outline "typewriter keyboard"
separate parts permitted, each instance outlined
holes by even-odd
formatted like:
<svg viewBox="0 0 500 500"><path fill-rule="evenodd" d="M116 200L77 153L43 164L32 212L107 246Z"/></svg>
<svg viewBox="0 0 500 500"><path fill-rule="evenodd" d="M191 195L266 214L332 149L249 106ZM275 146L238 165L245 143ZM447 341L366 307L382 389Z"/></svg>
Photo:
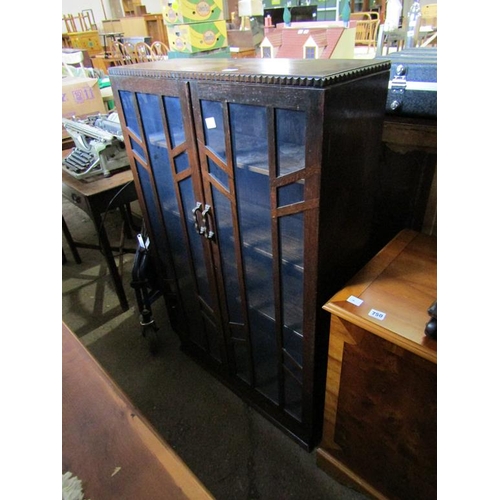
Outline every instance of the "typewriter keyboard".
<svg viewBox="0 0 500 500"><path fill-rule="evenodd" d="M70 155L63 160L63 162L67 169L73 172L78 173L84 172L90 168L96 161L95 156L91 153L78 149L74 149Z"/></svg>

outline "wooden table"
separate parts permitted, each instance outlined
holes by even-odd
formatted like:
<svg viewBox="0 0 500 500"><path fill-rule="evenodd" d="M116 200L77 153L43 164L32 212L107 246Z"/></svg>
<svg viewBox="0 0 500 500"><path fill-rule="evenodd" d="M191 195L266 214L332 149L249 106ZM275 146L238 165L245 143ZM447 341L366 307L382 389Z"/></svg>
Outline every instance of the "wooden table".
<svg viewBox="0 0 500 500"><path fill-rule="evenodd" d="M88 214L93 221L99 240L99 246L75 241L74 245L78 248L84 248L101 249L106 260L121 307L125 312L129 307L122 281L112 252L118 248L111 247L102 216L105 212L117 207L122 211L122 215L130 221L129 204L137 199L137 195L134 184L132 171L128 170L113 173L109 178L101 175L93 177L88 180L79 180L62 170L62 193L65 198ZM134 249L128 249L119 248L120 251L136 252ZM63 154L67 154L71 151L63 151Z"/></svg>
<svg viewBox="0 0 500 500"><path fill-rule="evenodd" d="M109 67L115 66L117 64L121 64L124 58L120 58L109 55L101 54L97 54L92 57L92 66L95 68L100 70L107 75L108 73Z"/></svg>
<svg viewBox="0 0 500 500"><path fill-rule="evenodd" d="M436 238L409 230L403 230L381 251L340 291L325 304L324 309L331 313L331 319L323 435L317 454L317 464L338 480L345 482L376 498L405 499L428 499L436 497L437 472L436 468L437 440L437 342L424 334L425 327L430 318L427 311L437 296L437 269Z"/></svg>
<svg viewBox="0 0 500 500"><path fill-rule="evenodd" d="M64 323L62 327L62 473L70 471L82 481L84 498L110 500L126 500L213 499L211 495L175 452L161 439L148 422L132 404Z"/></svg>

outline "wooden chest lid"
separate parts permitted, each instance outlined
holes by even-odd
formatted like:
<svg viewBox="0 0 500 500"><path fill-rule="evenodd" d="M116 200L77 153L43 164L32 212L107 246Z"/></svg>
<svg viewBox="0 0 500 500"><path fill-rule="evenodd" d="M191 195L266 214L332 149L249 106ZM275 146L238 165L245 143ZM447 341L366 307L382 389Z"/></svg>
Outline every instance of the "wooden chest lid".
<svg viewBox="0 0 500 500"><path fill-rule="evenodd" d="M360 271L348 282L347 286L333 296L323 307L328 312L408 350L432 362L437 362L437 342L425 335L425 327L430 318L427 310L437 298L437 241L435 237L409 230L403 230Z"/></svg>

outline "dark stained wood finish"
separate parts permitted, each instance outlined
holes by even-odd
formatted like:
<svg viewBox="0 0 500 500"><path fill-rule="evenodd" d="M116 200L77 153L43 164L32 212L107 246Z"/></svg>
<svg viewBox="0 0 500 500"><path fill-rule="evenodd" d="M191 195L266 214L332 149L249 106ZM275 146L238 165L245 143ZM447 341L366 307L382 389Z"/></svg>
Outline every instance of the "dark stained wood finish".
<svg viewBox="0 0 500 500"><path fill-rule="evenodd" d="M436 153L437 149L437 120L433 119L429 119L402 117L387 115L384 121L383 140L390 147L394 149L399 148L401 152L408 152L416 150L426 151L432 153Z"/></svg>
<svg viewBox="0 0 500 500"><path fill-rule="evenodd" d="M256 83L265 85L280 86L326 88L336 83L340 83L352 78L358 78L390 69L390 60L333 60L270 59L252 58L235 59L213 58L195 58L158 61L110 68L110 75L117 76L151 76L169 79L202 80L216 82Z"/></svg>
<svg viewBox="0 0 500 500"><path fill-rule="evenodd" d="M120 95L124 93L179 97L186 137L183 144L189 157L189 167L182 174L182 179L192 178L194 200L213 206L212 188L227 195L228 209L224 211L224 222L232 222L232 235L238 241L242 231L238 225L239 207L235 189L236 169L233 158L229 106L235 104L265 108L268 136L266 174L251 172L268 185L270 212L259 216L270 217L271 249L274 257L280 253L279 221L289 214L303 213L304 278L301 293L296 299L283 294L279 257L271 267L275 305L274 318L265 318L276 323L273 341L278 353L276 362L280 390L274 403L256 388L254 366L249 369L250 384L245 382L235 373L235 357L231 350L236 342L232 335L237 328L241 335L238 345L248 344L247 358L254 363L260 354L250 344L253 326L246 296L244 260L241 241L235 242L231 265L235 268L244 309L241 322L230 324L222 271L223 257L217 238L203 241L204 261L213 308L200 300L199 308L205 321L215 325L222 354L221 359L214 359L210 351L192 340L193 333L186 331L190 319L183 316L185 308L180 298L175 321L179 326L183 349L207 367L232 389L308 449L312 449L321 439L328 345L329 316L322 308L323 304L388 241L375 241L373 220L376 215L375 199L378 187L378 160L380 151L390 63L379 61L330 61L214 59L182 59L112 68L110 74L116 104L122 123L126 123ZM301 373L302 409L298 419L285 409L284 379L293 377L290 367L293 362L284 350L283 305L293 300L303 307L303 333L302 366L294 365ZM305 119L305 167L277 176L276 109L304 112ZM140 168L147 171L153 188L157 187L146 149L144 162L132 148L132 140L144 147L147 138L139 123L139 136L124 125L125 141L135 178L142 211L151 219L164 220L161 197L156 189L154 203L147 204L137 173ZM205 143L201 100L221 102L226 160L218 159ZM179 195L180 175L174 174L174 184L182 228L174 234L156 235L156 246L166 255L173 251L167 240L175 238L186 243L185 254L190 257L185 266L196 279L184 210ZM299 181L304 183L304 200L278 207L278 190L287 184ZM228 175L227 191L209 173L209 159ZM179 150L173 151L167 137L166 145L172 173ZM165 108L161 107L162 118L166 123ZM160 265L160 274L169 272ZM292 125L287 133L294 133Z"/></svg>
<svg viewBox="0 0 500 500"><path fill-rule="evenodd" d="M212 499L212 496L178 456L159 436L148 422L132 404L63 322L62 329L62 473L69 471L81 480L85 498L98 499L142 499L155 500Z"/></svg>
<svg viewBox="0 0 500 500"><path fill-rule="evenodd" d="M437 296L436 238L408 230L400 233L358 273L324 307L331 315L330 338L323 436L317 455L318 465L333 476L352 485L376 498L428 500L436 497L437 475L437 342L425 336L424 329L429 318L427 310ZM367 314L373 309L386 313L384 320L374 319ZM346 300L353 295L364 302L357 306Z"/></svg>
<svg viewBox="0 0 500 500"><path fill-rule="evenodd" d="M414 118L386 115L383 128L382 145L380 160L380 174L378 191L377 212L379 216L379 228L377 232L382 240L389 240L398 233L401 228L407 228L433 235L437 234L437 211L435 206L437 195L436 183L437 161L437 119Z"/></svg>

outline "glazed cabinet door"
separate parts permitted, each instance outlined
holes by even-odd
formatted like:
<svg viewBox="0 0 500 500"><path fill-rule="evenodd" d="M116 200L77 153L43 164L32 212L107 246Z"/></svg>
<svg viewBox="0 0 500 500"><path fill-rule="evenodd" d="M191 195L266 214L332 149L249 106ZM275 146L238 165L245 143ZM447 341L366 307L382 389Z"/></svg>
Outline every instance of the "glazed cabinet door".
<svg viewBox="0 0 500 500"><path fill-rule="evenodd" d="M301 434L301 428L311 420L308 404L310 376L305 369L307 352L305 337L312 335L314 314L305 300L306 282L306 260L314 270L314 248L308 260L304 243L315 239L319 154L309 154L322 130L312 122L321 123L321 113L315 114L319 107L303 93L271 92L266 96L250 86L240 86L240 93L230 86L191 82L191 90L199 158L210 230L217 284L221 301L221 316L224 326L229 367L238 379L261 398L278 419L291 421L285 425ZM315 279L313 270L309 279Z"/></svg>
<svg viewBox="0 0 500 500"><path fill-rule="evenodd" d="M117 106L122 115L122 123L126 124L124 134L136 179L140 183L141 203L160 262L161 270L166 273L179 297L179 323L181 337L193 343L221 365L227 364L219 316L218 300L209 245L205 233L205 202L200 181L187 84L180 82L149 82L144 92L127 91L126 83L118 87L119 102Z"/></svg>

